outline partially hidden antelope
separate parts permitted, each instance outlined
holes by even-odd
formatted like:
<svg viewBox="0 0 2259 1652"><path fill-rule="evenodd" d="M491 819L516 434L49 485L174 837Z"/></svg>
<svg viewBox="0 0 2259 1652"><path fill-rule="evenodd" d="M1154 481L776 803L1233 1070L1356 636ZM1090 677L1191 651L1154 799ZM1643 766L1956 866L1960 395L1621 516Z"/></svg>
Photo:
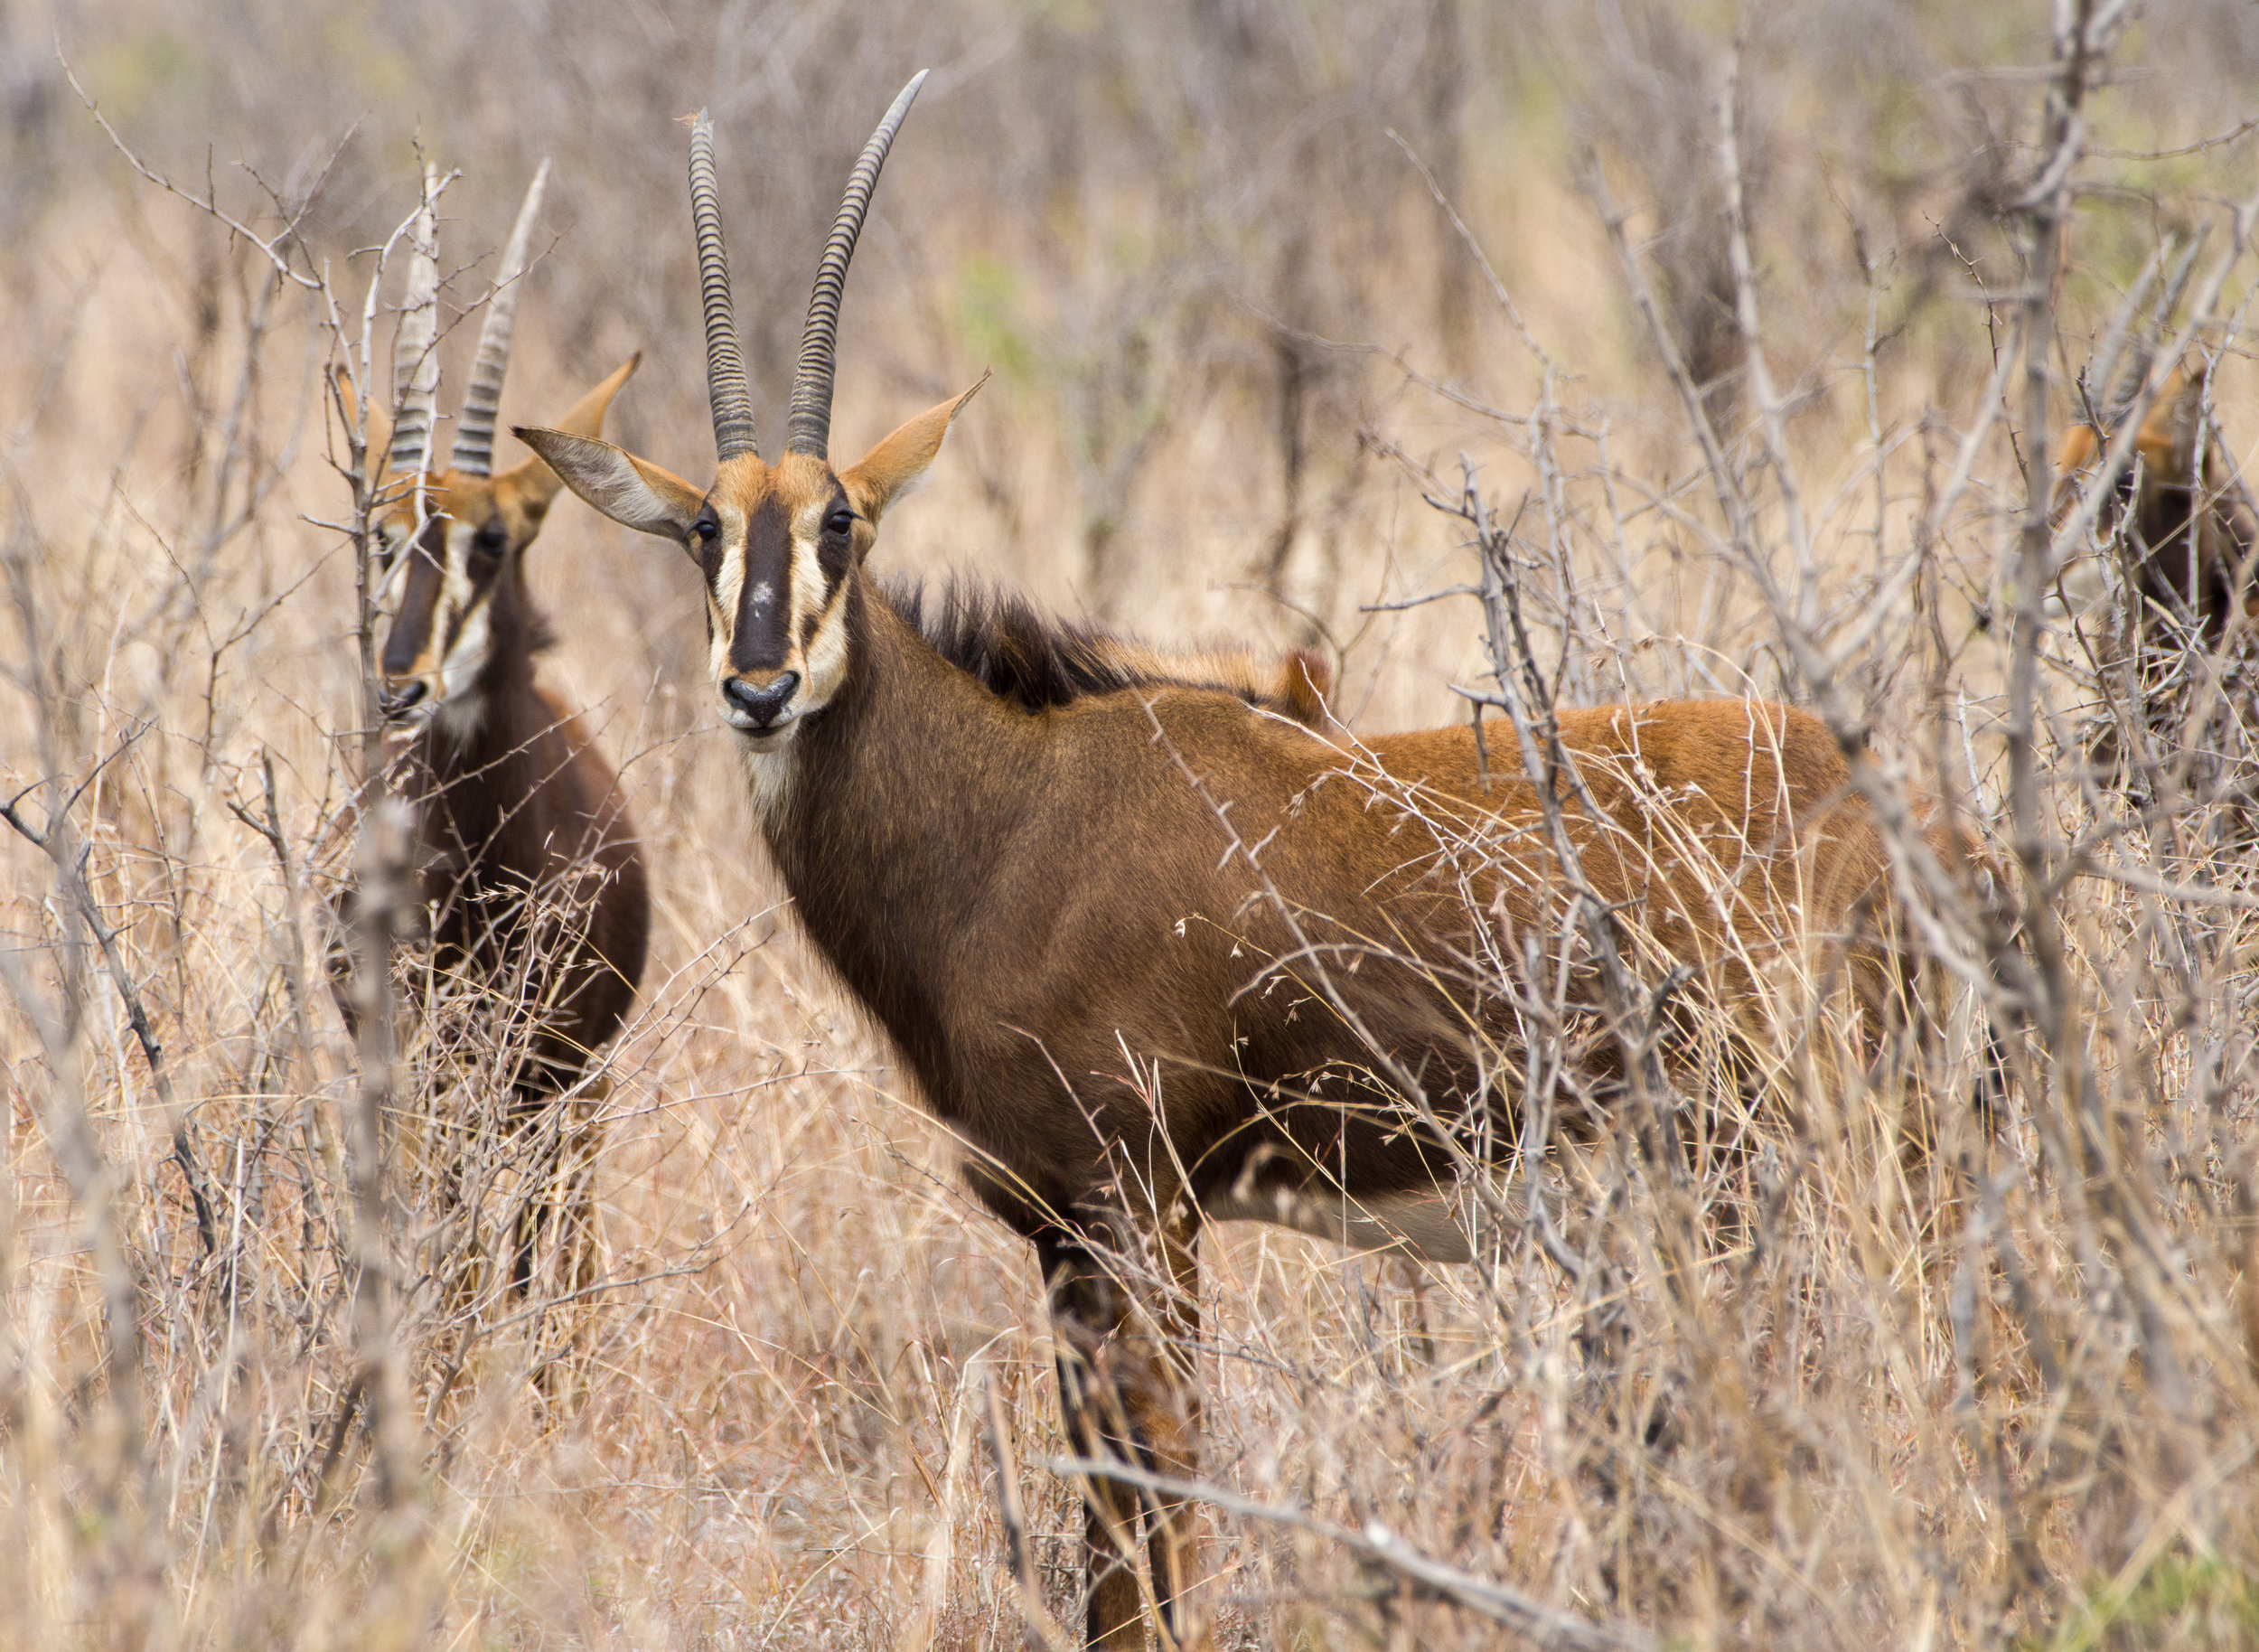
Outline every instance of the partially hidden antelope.
<svg viewBox="0 0 2259 1652"><path fill-rule="evenodd" d="M2124 598L2107 634L2096 639L2109 711L2096 717L2087 744L2089 757L2103 774L2117 773L2137 795L2218 798L2230 805L2216 822L2239 842L2248 836L2258 754L2247 712L2259 683L2259 518L2208 405L2207 371L2193 357L2171 367L2137 425L2132 422L2151 363L2141 361L2098 421L2072 424L2058 447L2053 521L2060 529L2114 446L2130 438L2131 451L2095 513L2094 538L2116 567Z"/></svg>
<svg viewBox="0 0 2259 1652"><path fill-rule="evenodd" d="M2189 361L2171 368L2133 435L2133 460L2120 474L2096 519L2097 537L2120 545L2131 591L2152 613L2149 629L2217 643L2235 614L2259 622L2259 520L2207 408L2207 375ZM2057 455L2058 521L2125 419L2125 408L2095 422L2075 423L2067 431Z"/></svg>
<svg viewBox="0 0 2259 1652"><path fill-rule="evenodd" d="M436 406L436 269L427 222L420 224L394 355L396 423L369 451L387 450L389 476L375 515L392 613L380 660L380 709L395 735L390 781L415 813L414 850L429 971L470 999L481 1044L505 1053L503 1111L513 1131L533 1128L544 1105L578 1084L632 1011L645 959L651 912L643 859L615 772L572 709L537 680L536 659L556 638L529 590L525 560L562 483L538 455L495 474L492 448L514 319L548 170L544 162L528 192L495 277L446 468L428 465ZM579 1268L587 1267L586 1186L559 1191L555 1150L542 1154L537 1187L520 1209L511 1267L514 1290L529 1287L538 1239L560 1199ZM558 427L591 439L600 434L608 407L641 358L632 358L573 405Z"/></svg>
<svg viewBox="0 0 2259 1652"><path fill-rule="evenodd" d="M1064 1425L1077 1447L1180 1477L1195 1471L1200 1405L1190 1366L1203 1221L1247 1216L1449 1262L1473 1254L1443 1138L1388 1098L1377 1073L1413 1074L1445 1132L1487 1107L1470 1034L1505 1027L1470 963L1482 947L1545 929L1559 879L1532 784L1492 772L1468 727L1354 740L1313 710L1326 674L1309 661L1266 670L1238 657L1185 663L1003 605L881 587L867 564L882 516L929 468L972 390L915 417L845 469L829 456L839 297L874 183L919 80L896 99L856 165L815 279L781 455L760 455L733 313L707 119L694 128L689 169L718 465L706 487L582 433L520 430L576 493L618 522L680 545L702 576L717 709L744 760L761 832L814 948L898 1049L924 1101L966 1146L966 1176L985 1206L1035 1245L1055 1316ZM1910 960L1895 947L1885 845L1833 738L1805 712L1723 699L1562 712L1561 725L1598 812L1570 823L1582 874L1654 960L1687 966L1717 1000L1748 1000L1774 964L1812 947L1846 965L1877 1028ZM1111 1648L1143 1645L1141 1591L1128 1535L1143 1526L1151 1591L1171 1645L1203 1645L1192 1511L1097 1478L1086 1490L1089 1642ZM1120 1255L1149 1258L1174 1288L1134 1286Z"/></svg>

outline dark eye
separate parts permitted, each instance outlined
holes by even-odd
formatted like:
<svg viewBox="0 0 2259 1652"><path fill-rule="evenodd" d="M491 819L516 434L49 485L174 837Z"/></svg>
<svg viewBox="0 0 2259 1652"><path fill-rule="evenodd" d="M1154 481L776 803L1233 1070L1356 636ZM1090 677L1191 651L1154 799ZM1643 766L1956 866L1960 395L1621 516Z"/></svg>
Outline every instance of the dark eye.
<svg viewBox="0 0 2259 1652"><path fill-rule="evenodd" d="M694 522L691 532L700 544L711 542L718 534L718 523L710 517L702 516Z"/></svg>
<svg viewBox="0 0 2259 1652"><path fill-rule="evenodd" d="M506 531L499 520L483 524L474 535L472 543L473 551L483 558L492 558L501 556L506 542Z"/></svg>
<svg viewBox="0 0 2259 1652"><path fill-rule="evenodd" d="M827 518L824 525L827 531L843 536L850 531L854 519L852 513L847 507L836 507Z"/></svg>

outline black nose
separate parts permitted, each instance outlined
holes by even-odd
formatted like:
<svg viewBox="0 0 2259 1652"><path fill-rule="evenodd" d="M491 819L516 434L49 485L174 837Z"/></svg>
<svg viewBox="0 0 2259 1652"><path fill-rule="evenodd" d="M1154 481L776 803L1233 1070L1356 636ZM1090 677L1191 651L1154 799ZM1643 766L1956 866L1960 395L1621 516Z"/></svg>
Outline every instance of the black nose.
<svg viewBox="0 0 2259 1652"><path fill-rule="evenodd" d="M733 677L724 684L723 692L727 702L749 716L757 727L767 727L790 701L800 682L798 673L787 671L765 688L758 688L741 678Z"/></svg>
<svg viewBox="0 0 2259 1652"><path fill-rule="evenodd" d="M387 716L397 716L421 702L428 692L428 684L420 678L413 680L398 690L388 688L380 694L380 708Z"/></svg>

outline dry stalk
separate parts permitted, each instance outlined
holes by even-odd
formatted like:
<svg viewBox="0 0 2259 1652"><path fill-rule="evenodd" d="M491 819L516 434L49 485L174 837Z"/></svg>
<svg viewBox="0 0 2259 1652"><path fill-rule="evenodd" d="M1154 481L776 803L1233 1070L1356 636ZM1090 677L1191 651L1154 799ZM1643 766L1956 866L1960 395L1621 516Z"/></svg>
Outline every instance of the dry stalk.
<svg viewBox="0 0 2259 1652"><path fill-rule="evenodd" d="M1401 1579L1416 1590L1497 1622L1533 1646L1565 1652L1645 1652L1657 1643L1633 1625L1606 1621L1594 1623L1552 1609L1514 1589L1473 1576L1418 1553L1376 1519L1355 1530L1313 1517L1302 1511L1258 1502L1204 1482L1165 1476L1111 1460L1057 1457L1047 1465L1057 1474L1117 1480L1159 1496L1196 1500L1242 1518L1260 1520L1316 1535Z"/></svg>

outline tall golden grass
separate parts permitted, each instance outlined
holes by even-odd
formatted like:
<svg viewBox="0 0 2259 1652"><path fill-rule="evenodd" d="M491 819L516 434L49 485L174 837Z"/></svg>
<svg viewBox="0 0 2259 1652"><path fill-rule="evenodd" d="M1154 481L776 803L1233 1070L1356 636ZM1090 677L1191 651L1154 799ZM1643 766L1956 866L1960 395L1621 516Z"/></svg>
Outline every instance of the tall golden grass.
<svg viewBox="0 0 2259 1652"><path fill-rule="evenodd" d="M357 1073L323 981L321 899L352 847L335 830L358 780L360 704L344 447L321 386L335 346L318 294L127 164L120 145L357 305L380 241L408 211L418 135L462 176L444 198L450 302L472 305L527 174L553 154L553 246L530 279L504 418L539 423L635 348L647 361L614 411L622 439L694 473L707 447L687 217L672 121L710 102L767 429L811 270L853 145L919 62L939 67L896 152L849 287L839 447L850 450L989 366L998 378L880 551L896 569L960 568L1168 642L1315 643L1338 651L1341 712L1356 727L1465 716L1491 676L1469 599L1401 605L1478 576L1467 525L1429 500L1477 494L1508 520L1535 652L1564 704L1672 694L1789 697L1865 727L1878 796L1910 780L1954 798L2059 929L2059 1014L1985 985L2018 1083L1988 1140L1960 1105L1982 1065L1963 1036L1870 1065L1825 1018L1823 981L1780 981L1756 1047L1776 1077L1745 1108L1724 1053L1687 1082L1707 1117L1736 1112L1746 1149L1717 1160L1691 1206L1626 1127L1527 1167L1575 1264L1516 1236L1483 1268L1424 1271L1262 1228L1213 1233L1198 1352L1215 1488L1276 1514L1379 1524L1411 1551L1663 1645L2228 1647L2259 1638L2254 1033L2259 995L2249 805L2216 763L2189 784L2087 772L2109 668L2108 548L2020 585L2017 525L2045 446L2016 369L2057 66L2036 9L1983 4L1944 14L1413 1L1267 7L211 8L10 14L4 761L21 817L61 859L9 832L0 1169L0 1641L9 1646L1024 1645L998 1461L1014 1475L1049 1614L1072 1622L1079 1534L1050 1399L1051 1355L1030 1259L960 1188L884 1043L812 963L765 864L708 702L692 571L564 502L531 554L563 640L548 679L589 709L630 792L653 862L658 919L643 1010L605 1064L609 1092L556 1122L594 1156L598 1286L582 1295L551 1258L531 1312L490 1262L525 1189L523 1145L467 1128L490 1056L443 1023L410 1044L388 1132L387 1331L407 1400L397 1484L355 1392L354 1231L344 1147ZM2215 363L2221 426L2248 460L2259 404L2243 362L2249 104L2259 38L2225 3L2161 5L2114 47L2090 98L2060 279L2046 286L2051 429L2121 310L2167 336L2226 268L2194 343ZM1286 1518L1213 1516L1207 1597L1229 1647L1490 1645L1502 1631L1463 1603ZM2011 795L2015 641L2035 615L2035 793ZM1734 305L1754 301L1772 388L1749 372ZM1737 275L1725 180L1738 175L1753 261ZM1623 206L1627 279L1590 179ZM1751 502L1738 531L1717 502L1721 474ZM127 1019L127 993L162 1050L154 1065Z"/></svg>

